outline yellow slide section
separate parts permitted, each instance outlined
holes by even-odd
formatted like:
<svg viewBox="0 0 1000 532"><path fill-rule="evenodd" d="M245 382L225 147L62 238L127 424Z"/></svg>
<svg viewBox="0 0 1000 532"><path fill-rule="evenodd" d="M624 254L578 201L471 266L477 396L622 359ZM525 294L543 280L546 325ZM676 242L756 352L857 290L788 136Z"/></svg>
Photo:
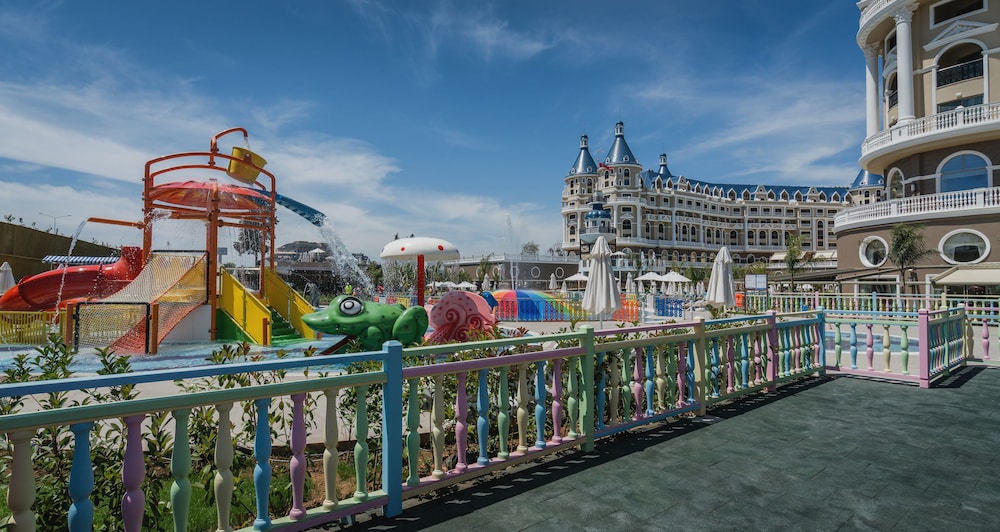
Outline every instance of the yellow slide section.
<svg viewBox="0 0 1000 532"><path fill-rule="evenodd" d="M302 318L303 316L314 311L314 309L305 298L279 277L275 270L265 270L265 298L269 306L273 308L299 332L303 338L311 339L316 337L316 332L304 324Z"/></svg>
<svg viewBox="0 0 1000 532"><path fill-rule="evenodd" d="M207 295L206 263L204 254L182 254L154 253L137 277L122 290L100 301L78 303L76 310L75 344L79 347L97 347L110 346L115 352L134 353L152 352L169 332L193 310L206 303Z"/></svg>
<svg viewBox="0 0 1000 532"><path fill-rule="evenodd" d="M270 345L270 321L271 315L267 305L258 298L227 271L223 270L220 275L221 287L219 294L219 308L224 311L245 334L249 337L251 342L266 346Z"/></svg>

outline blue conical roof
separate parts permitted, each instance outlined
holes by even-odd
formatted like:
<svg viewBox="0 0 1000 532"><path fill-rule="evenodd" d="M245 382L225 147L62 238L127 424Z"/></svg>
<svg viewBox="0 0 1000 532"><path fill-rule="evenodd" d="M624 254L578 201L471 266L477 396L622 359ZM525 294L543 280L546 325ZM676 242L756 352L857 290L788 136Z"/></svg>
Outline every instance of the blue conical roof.
<svg viewBox="0 0 1000 532"><path fill-rule="evenodd" d="M667 166L667 154L660 154L660 161L658 173L663 181L670 177L677 177L672 174Z"/></svg>
<svg viewBox="0 0 1000 532"><path fill-rule="evenodd" d="M596 174L598 166L589 152L587 135L582 135L580 143L580 152L570 171L570 175L581 174Z"/></svg>
<svg viewBox="0 0 1000 532"><path fill-rule="evenodd" d="M638 165L639 163L632 153L624 138L624 127L623 122L619 121L616 125L615 132L615 140L605 159L604 164L610 165L625 164L631 164Z"/></svg>
<svg viewBox="0 0 1000 532"><path fill-rule="evenodd" d="M871 187L884 186L884 179L881 175L873 174L866 170L861 169L852 184L850 188L854 189Z"/></svg>

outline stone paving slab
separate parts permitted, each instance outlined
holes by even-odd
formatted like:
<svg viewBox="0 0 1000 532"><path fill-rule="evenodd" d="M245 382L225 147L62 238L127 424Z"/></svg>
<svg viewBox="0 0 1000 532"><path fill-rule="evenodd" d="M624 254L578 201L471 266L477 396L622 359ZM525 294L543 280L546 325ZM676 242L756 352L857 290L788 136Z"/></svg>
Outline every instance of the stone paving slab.
<svg viewBox="0 0 1000 532"><path fill-rule="evenodd" d="M705 417L684 419L601 441L594 452L570 451L534 464L519 465L513 473L480 479L452 489L432 500L406 500L403 514L391 520L371 514L352 526L335 524L316 530L474 530L478 532L522 530L803 530L1000 530L1000 400L1000 368L978 366L961 369L936 388L925 389L846 376L819 377L783 386L778 391L711 409Z"/></svg>

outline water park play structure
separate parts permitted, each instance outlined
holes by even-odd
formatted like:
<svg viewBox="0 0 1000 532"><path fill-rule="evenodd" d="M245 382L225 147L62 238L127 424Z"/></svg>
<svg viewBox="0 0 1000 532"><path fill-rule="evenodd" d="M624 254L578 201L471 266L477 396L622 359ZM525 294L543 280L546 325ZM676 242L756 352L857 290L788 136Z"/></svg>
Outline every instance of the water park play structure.
<svg viewBox="0 0 1000 532"><path fill-rule="evenodd" d="M209 150L178 153L155 158L144 164L142 221L91 218L86 221L130 227L142 230L142 247L123 247L119 261L113 263L64 267L27 278L0 296L0 311L6 315L57 311L62 314L63 334L76 347L110 347L121 353L153 353L168 336L179 341L245 340L262 345L316 336L300 319L315 309L276 274L274 257L276 210L279 204L320 227L326 218L321 212L277 193L275 175L264 168L266 160L248 149L248 131L237 126L212 136ZM219 258L219 230L227 227L256 234L260 240L256 286L251 290L222 267ZM157 223L166 219L202 222L205 228L204 246L194 250L159 250L152 248ZM233 146L230 154L219 151L219 138L234 133L243 133L244 146ZM29 320L12 320L24 327L38 327Z"/></svg>

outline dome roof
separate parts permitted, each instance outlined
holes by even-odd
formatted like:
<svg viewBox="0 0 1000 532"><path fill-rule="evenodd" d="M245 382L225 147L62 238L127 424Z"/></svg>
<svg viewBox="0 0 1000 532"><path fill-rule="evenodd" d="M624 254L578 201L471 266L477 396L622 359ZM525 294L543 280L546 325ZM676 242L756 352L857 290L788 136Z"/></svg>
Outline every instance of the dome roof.
<svg viewBox="0 0 1000 532"><path fill-rule="evenodd" d="M591 155L588 148L588 139L587 135L582 135L580 143L580 152L570 171L570 175L579 174L596 174L598 166Z"/></svg>
<svg viewBox="0 0 1000 532"><path fill-rule="evenodd" d="M639 163L632 153L625 140L623 131L624 127L623 122L619 121L616 125L615 130L615 140L605 159L604 163L608 165L629 164L634 165L638 165Z"/></svg>
<svg viewBox="0 0 1000 532"><path fill-rule="evenodd" d="M852 184L850 188L853 189L884 186L885 182L883 177L880 175L873 174L866 170L861 169Z"/></svg>

